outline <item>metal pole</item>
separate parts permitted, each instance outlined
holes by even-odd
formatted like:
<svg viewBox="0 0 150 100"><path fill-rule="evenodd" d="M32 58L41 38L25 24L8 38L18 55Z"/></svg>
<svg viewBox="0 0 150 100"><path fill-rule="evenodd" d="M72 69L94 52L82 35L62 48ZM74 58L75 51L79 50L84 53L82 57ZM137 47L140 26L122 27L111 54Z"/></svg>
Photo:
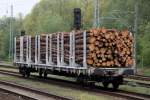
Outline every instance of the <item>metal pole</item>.
<svg viewBox="0 0 150 100"><path fill-rule="evenodd" d="M94 15L93 23L93 27L96 27L94 28L99 27L100 20L100 16L99 12L100 10L99 9L100 3L99 5L99 0L94 0L93 2L94 10L93 17Z"/></svg>
<svg viewBox="0 0 150 100"><path fill-rule="evenodd" d="M10 23L10 39L9 43L10 41L9 46L9 58L12 58L13 56L13 31L12 33L13 29L13 26L12 28L13 25L12 26L13 23L13 5L12 4L10 10L11 10Z"/></svg>
<svg viewBox="0 0 150 100"><path fill-rule="evenodd" d="M100 25L100 3L99 5L100 1L98 0L97 1L97 27L101 26Z"/></svg>
<svg viewBox="0 0 150 100"><path fill-rule="evenodd" d="M13 4L11 7L12 12L11 10L11 20L12 18L11 24L12 32L11 30L12 38L12 43L11 41L12 45L12 56L13 58L14 48L14 40L13 27ZM12 60L13 60L13 59L12 58Z"/></svg>
<svg viewBox="0 0 150 100"><path fill-rule="evenodd" d="M96 27L96 20L97 16L96 18L97 15L96 10L97 0L93 0L93 6L94 10L93 17L94 17L93 22L93 27Z"/></svg>
<svg viewBox="0 0 150 100"><path fill-rule="evenodd" d="M135 11L134 18L135 16L134 21L134 53L135 63L134 68L135 66L135 73L137 73L137 69L136 62L137 61L136 57L137 59L136 54L137 54L136 49L136 45L137 41L136 43L137 38L138 26L138 0L135 4L135 8L134 6Z"/></svg>

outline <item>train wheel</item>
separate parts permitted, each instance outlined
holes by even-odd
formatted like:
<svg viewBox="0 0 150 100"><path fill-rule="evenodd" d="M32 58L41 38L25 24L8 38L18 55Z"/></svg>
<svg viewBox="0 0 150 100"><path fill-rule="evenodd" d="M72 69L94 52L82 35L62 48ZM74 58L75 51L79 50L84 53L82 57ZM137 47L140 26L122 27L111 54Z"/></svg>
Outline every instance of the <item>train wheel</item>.
<svg viewBox="0 0 150 100"><path fill-rule="evenodd" d="M30 77L30 69L28 67L26 70L26 77Z"/></svg>
<svg viewBox="0 0 150 100"><path fill-rule="evenodd" d="M107 89L109 85L109 82L102 82L103 85L105 89Z"/></svg>
<svg viewBox="0 0 150 100"><path fill-rule="evenodd" d="M25 71L22 71L22 76L25 77L26 73L25 75Z"/></svg>
<svg viewBox="0 0 150 100"><path fill-rule="evenodd" d="M47 78L47 72L45 70L44 74L44 78Z"/></svg>
<svg viewBox="0 0 150 100"><path fill-rule="evenodd" d="M81 84L85 83L83 81L83 77L79 76L77 78L77 83Z"/></svg>
<svg viewBox="0 0 150 100"><path fill-rule="evenodd" d="M26 75L26 67L19 67L19 72L24 78Z"/></svg>
<svg viewBox="0 0 150 100"><path fill-rule="evenodd" d="M83 85L84 85L85 81L84 83L85 79L85 78L82 74L78 76L77 75L77 80L76 80L78 84Z"/></svg>
<svg viewBox="0 0 150 100"><path fill-rule="evenodd" d="M91 86L92 82L90 82L90 78L88 76L84 76L83 79L83 86Z"/></svg>
<svg viewBox="0 0 150 100"><path fill-rule="evenodd" d="M43 72L41 68L39 70L39 77L42 78Z"/></svg>
<svg viewBox="0 0 150 100"><path fill-rule="evenodd" d="M116 82L112 82L113 90L117 90L118 89L120 84Z"/></svg>
<svg viewBox="0 0 150 100"><path fill-rule="evenodd" d="M123 76L118 76L117 78L116 76L112 82L113 90L117 90L119 88L119 84L120 86L123 82Z"/></svg>

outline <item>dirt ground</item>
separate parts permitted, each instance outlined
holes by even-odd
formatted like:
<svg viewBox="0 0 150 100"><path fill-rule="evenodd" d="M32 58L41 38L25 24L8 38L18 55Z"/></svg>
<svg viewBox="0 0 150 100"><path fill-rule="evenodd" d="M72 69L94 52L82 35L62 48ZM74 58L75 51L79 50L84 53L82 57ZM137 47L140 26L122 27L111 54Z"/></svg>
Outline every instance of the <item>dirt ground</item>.
<svg viewBox="0 0 150 100"><path fill-rule="evenodd" d="M32 99L26 98L22 96L17 95L9 93L0 89L0 100L34 100Z"/></svg>

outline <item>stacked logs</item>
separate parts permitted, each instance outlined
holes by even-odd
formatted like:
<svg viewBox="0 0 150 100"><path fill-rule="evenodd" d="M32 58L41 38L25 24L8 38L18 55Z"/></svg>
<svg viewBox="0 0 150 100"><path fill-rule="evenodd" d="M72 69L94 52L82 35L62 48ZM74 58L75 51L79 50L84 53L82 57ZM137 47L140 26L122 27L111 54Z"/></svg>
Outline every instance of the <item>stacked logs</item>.
<svg viewBox="0 0 150 100"><path fill-rule="evenodd" d="M57 34L59 33L53 33L52 36L52 62L56 64L57 64Z"/></svg>
<svg viewBox="0 0 150 100"><path fill-rule="evenodd" d="M132 65L133 63L132 53L133 51L133 38L129 32L130 31L124 30L126 31L118 31L114 29L112 30L107 29L103 28L101 29L94 29L90 30L90 35L88 40L87 41L89 51L87 53L87 64L96 67L128 67Z"/></svg>
<svg viewBox="0 0 150 100"><path fill-rule="evenodd" d="M41 63L46 63L46 36L47 35L43 34L41 35L40 36L40 59Z"/></svg>
<svg viewBox="0 0 150 100"><path fill-rule="evenodd" d="M65 63L69 63L69 59L70 49L70 42L69 44L70 40L70 34L68 33L63 33L64 43L63 41L64 47L64 61ZM62 52L61 51L61 53L62 53Z"/></svg>
<svg viewBox="0 0 150 100"><path fill-rule="evenodd" d="M52 62L56 64L57 64L57 50L58 52L57 47L57 37L59 40L59 58L60 56L59 60L61 60L61 59L60 55L61 56L63 52L64 57L64 62L68 64L69 62L70 47L70 34L66 32L63 32L59 33L53 33L52 36ZM62 53L61 48L63 43L63 48L64 50ZM62 41L62 36L63 38L63 42ZM59 37L56 36L59 35Z"/></svg>
<svg viewBox="0 0 150 100"><path fill-rule="evenodd" d="M129 67L134 64L133 63L133 38L129 31L125 30L124 31L120 31L113 29L108 29L102 28L100 29L93 29L86 31L86 59L88 66L97 67ZM52 50L52 62L55 64L57 64L57 57L58 53L57 44L58 43L57 41L59 38L59 56L60 56L59 60L61 60L61 56L63 52L64 57L64 62L68 64L69 64L70 56L70 33L64 32L58 33L60 32L56 33L53 33L52 36L51 44ZM83 31L75 31L74 35L75 37L75 63L76 63L82 66L83 64L83 55L84 57L83 49L84 51L83 44ZM46 63L46 35L40 35L40 60L42 63ZM35 60L35 37L31 37L31 58L34 63ZM17 57L21 56L18 54L20 53L19 48L19 40L17 40ZM49 47L50 45L48 45L48 55L50 49ZM65 49L62 51L61 47L62 48ZM63 37L63 41L62 43L62 39ZM63 43L63 48L62 46ZM50 44L50 40L49 43Z"/></svg>
<svg viewBox="0 0 150 100"><path fill-rule="evenodd" d="M27 47L27 39L29 39L25 36L24 35L23 42L23 61L24 61L28 60L26 59ZM16 59L18 59L19 61L20 57L20 38L16 38Z"/></svg>
<svg viewBox="0 0 150 100"><path fill-rule="evenodd" d="M31 37L31 61L34 62L35 62L35 37Z"/></svg>
<svg viewBox="0 0 150 100"><path fill-rule="evenodd" d="M83 65L83 32L77 31L79 32L75 32L75 62L78 64Z"/></svg>
<svg viewBox="0 0 150 100"><path fill-rule="evenodd" d="M24 61L28 60L26 59L27 47L27 42L26 42L28 38L25 36L23 39L23 61Z"/></svg>
<svg viewBox="0 0 150 100"><path fill-rule="evenodd" d="M20 38L16 38L16 58L19 59L20 57Z"/></svg>

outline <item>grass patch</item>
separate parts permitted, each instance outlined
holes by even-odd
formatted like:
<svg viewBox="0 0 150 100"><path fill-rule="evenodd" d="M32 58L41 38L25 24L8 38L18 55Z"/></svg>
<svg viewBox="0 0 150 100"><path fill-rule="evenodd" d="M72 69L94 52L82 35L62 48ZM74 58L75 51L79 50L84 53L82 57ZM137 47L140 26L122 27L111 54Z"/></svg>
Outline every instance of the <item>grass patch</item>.
<svg viewBox="0 0 150 100"><path fill-rule="evenodd" d="M3 61L0 61L0 63L5 64L3 63L8 64L12 64L11 60L7 60Z"/></svg>
<svg viewBox="0 0 150 100"><path fill-rule="evenodd" d="M141 68L138 67L138 73L137 71L138 74L146 76L150 76L150 68L149 67L145 67Z"/></svg>
<svg viewBox="0 0 150 100"><path fill-rule="evenodd" d="M122 90L126 90L127 91L139 93L146 94L150 95L150 88L143 87L137 86L131 86L125 85L121 85L120 88Z"/></svg>
<svg viewBox="0 0 150 100"><path fill-rule="evenodd" d="M137 82L138 84L138 82L141 83L149 84L150 86L150 81L141 80L131 79L128 78L124 78L125 81Z"/></svg>

